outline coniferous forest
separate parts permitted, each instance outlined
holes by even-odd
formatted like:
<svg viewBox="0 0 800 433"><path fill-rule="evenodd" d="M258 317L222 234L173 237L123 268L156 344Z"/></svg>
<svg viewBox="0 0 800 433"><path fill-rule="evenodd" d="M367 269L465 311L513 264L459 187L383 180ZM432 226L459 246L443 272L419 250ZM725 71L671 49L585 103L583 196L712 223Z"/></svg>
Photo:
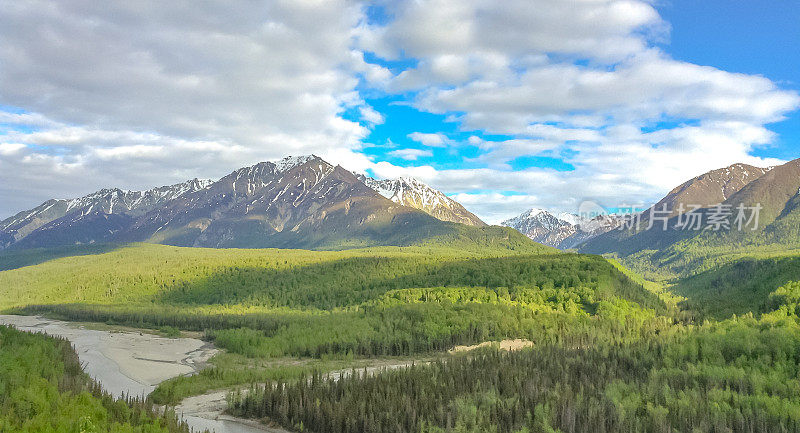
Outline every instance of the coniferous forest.
<svg viewBox="0 0 800 433"><path fill-rule="evenodd" d="M491 349L465 356L373 374L354 370L350 375L333 378L318 373L290 383L271 383L234 395L231 412L241 416L271 419L300 431L329 432L759 432L800 432L800 328L797 315L800 285L785 286L771 295L778 309L757 320L750 316L694 327L674 327L634 342L586 345L550 344L510 353Z"/></svg>

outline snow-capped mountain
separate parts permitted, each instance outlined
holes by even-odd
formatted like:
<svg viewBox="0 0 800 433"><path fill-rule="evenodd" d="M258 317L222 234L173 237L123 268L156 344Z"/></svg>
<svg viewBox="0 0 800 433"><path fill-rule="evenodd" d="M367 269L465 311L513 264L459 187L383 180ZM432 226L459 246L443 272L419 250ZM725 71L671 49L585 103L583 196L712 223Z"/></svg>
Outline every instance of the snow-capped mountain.
<svg viewBox="0 0 800 433"><path fill-rule="evenodd" d="M0 223L0 242L2 246L16 249L78 244L145 241L183 246L242 247L331 248L378 245L405 245L435 237L454 240L463 233L463 229L447 224L431 215L480 226L470 230L484 229L484 224L460 205L443 194L413 179L386 181L361 179L339 166L334 166L313 155L260 163L239 169L216 181L193 180L180 184L140 192L106 189L74 200L52 200ZM512 238L507 230L485 227L503 239L473 232L472 239L487 239L491 242L505 242Z"/></svg>
<svg viewBox="0 0 800 433"><path fill-rule="evenodd" d="M515 229L537 242L547 245L557 247L566 239L574 234L577 231L574 225L557 217L546 210L533 208L518 216L501 222L501 226L507 226Z"/></svg>
<svg viewBox="0 0 800 433"><path fill-rule="evenodd" d="M476 216L467 210L458 202L448 197L443 193L416 179L407 177L392 179L379 180L360 174L355 175L368 186L395 203L421 210L440 220L461 223L474 226L485 226L486 224Z"/></svg>
<svg viewBox="0 0 800 433"><path fill-rule="evenodd" d="M188 181L173 185L159 187L144 191L132 191L117 189L104 189L79 198L71 199L55 199L49 200L33 209L20 213L0 222L0 232L6 234L9 243L17 242L41 227L45 226L52 222L63 218L74 221L92 214L99 214L138 216L143 215L162 204L186 194L204 189L212 184L212 180L198 179L193 179Z"/></svg>
<svg viewBox="0 0 800 433"><path fill-rule="evenodd" d="M582 218L576 215L579 219L575 225L576 231L573 235L563 240L557 248L564 249L573 249L598 236L617 229L623 224L626 216L614 214L603 214L590 218Z"/></svg>
<svg viewBox="0 0 800 433"><path fill-rule="evenodd" d="M283 232L302 232L324 220L332 223L335 215L345 209L350 213L357 201L381 197L345 170L334 166L313 155L300 157L289 157L276 162L263 162L236 170L202 191L181 197L138 219L131 230L132 239L145 238L152 235L156 241L192 246L243 246L251 240L274 236Z"/></svg>
<svg viewBox="0 0 800 433"><path fill-rule="evenodd" d="M501 225L510 227L515 229L537 242L564 250L574 248L592 238L596 236L619 227L622 221L622 217L615 215L600 215L593 218L586 218L575 214L563 213L556 215L543 209L534 208L516 217L503 221Z"/></svg>

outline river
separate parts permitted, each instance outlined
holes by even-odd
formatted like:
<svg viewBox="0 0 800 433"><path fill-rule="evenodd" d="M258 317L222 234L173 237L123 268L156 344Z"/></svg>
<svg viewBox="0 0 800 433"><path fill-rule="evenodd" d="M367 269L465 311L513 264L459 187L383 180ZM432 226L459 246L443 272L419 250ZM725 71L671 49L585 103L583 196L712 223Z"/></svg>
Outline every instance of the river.
<svg viewBox="0 0 800 433"><path fill-rule="evenodd" d="M172 377L194 374L205 366L207 362L217 351L212 344L194 338L168 338L140 332L117 332L90 329L67 322L31 316L0 315L0 324L11 325L23 331L45 333L49 335L67 338L73 345L87 374L97 381L110 393L116 397L127 395L145 396L152 392L159 383ZM217 433L282 433L286 431L263 427L254 422L227 417L221 413L225 408L225 392L221 391L187 399L175 409L194 431L208 430Z"/></svg>

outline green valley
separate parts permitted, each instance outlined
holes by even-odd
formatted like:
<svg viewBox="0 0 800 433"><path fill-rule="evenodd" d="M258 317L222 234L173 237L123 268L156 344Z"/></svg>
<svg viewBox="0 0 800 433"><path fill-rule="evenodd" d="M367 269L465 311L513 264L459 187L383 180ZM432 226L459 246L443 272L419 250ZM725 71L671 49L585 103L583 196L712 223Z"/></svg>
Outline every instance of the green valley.
<svg viewBox="0 0 800 433"><path fill-rule="evenodd" d="M765 2L638 0L400 0L116 1L0 0L0 433L800 433L800 0Z"/></svg>
<svg viewBox="0 0 800 433"><path fill-rule="evenodd" d="M0 272L0 296L4 313L42 315L74 321L164 330L168 333L197 332L223 350L197 375L166 380L148 397L151 403L174 405L189 397L221 389L236 390L229 399L230 415L270 420L294 431L464 432L585 431L591 426L600 431L662 431L687 428L768 431L798 428L800 405L791 382L800 333L792 282L800 279L794 257L749 259L725 265L667 287L645 280L616 262L597 256L558 252L531 244L515 248L458 249L445 246L385 247L331 251L263 249L210 249L138 244L76 249L75 256L44 250L23 257L32 264ZM447 354L452 347L515 339L532 342L532 347L509 352L490 347L463 353ZM349 370L353 373L329 380L328 372ZM686 398L706 402L702 405L684 406ZM4 253L18 261L19 252Z"/></svg>

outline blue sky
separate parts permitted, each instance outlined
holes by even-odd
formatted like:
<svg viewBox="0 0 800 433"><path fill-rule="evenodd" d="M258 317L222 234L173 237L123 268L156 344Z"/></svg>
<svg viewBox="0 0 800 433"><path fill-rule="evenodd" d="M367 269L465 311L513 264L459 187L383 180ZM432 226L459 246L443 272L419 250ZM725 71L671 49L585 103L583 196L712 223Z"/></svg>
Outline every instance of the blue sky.
<svg viewBox="0 0 800 433"><path fill-rule="evenodd" d="M665 1L657 9L672 28L669 40L663 44L665 50L677 59L699 64L716 66L727 71L763 75L780 84L783 88L800 90L800 4L793 0L777 0L766 3L744 0L708 0L704 1ZM770 129L779 134L774 146L756 150L755 155L779 158L789 160L800 157L800 112L789 113L787 120L770 125Z"/></svg>
<svg viewBox="0 0 800 433"><path fill-rule="evenodd" d="M332 0L321 5L314 2L209 2L200 7L146 1L133 6L83 7L47 0L48 8L19 2L0 15L0 114L0 218L37 205L48 198L81 196L103 187L142 189L196 177L217 178L239 167L288 155L315 153L333 163L378 177L414 176L445 192L492 224L534 207L574 213L587 200L611 208L649 205L681 182L702 172L739 162L765 166L800 157L800 29L800 3L784 0L763 3L748 1L599 0L569 3L555 0L508 0L500 10L492 0L422 0L414 2Z"/></svg>

